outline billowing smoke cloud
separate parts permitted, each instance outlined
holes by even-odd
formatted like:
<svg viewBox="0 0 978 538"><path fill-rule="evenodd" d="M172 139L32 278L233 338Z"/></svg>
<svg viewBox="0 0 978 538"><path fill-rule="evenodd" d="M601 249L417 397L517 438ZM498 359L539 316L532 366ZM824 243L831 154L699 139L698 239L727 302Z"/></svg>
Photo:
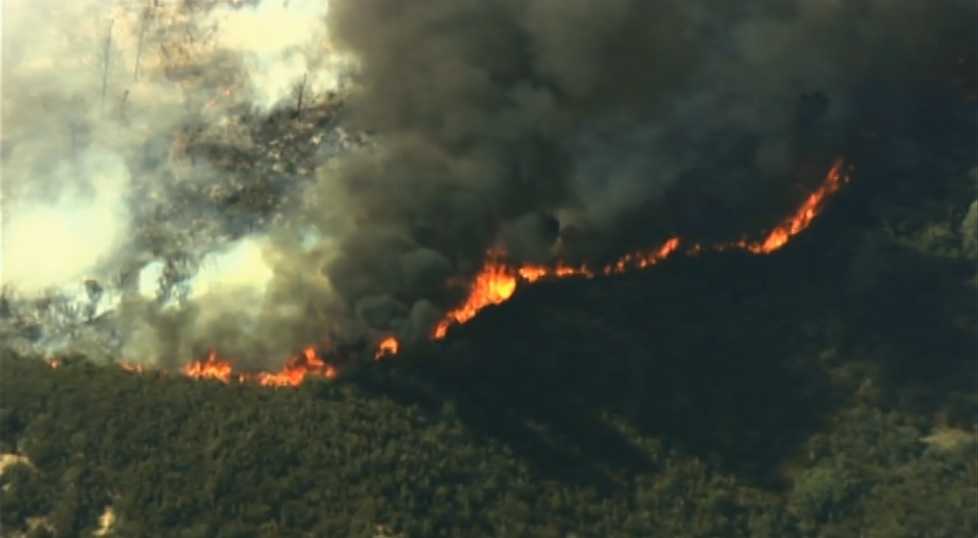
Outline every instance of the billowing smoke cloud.
<svg viewBox="0 0 978 538"><path fill-rule="evenodd" d="M8 342L27 339L46 352L72 346L100 357L175 364L206 345L226 344L232 332L248 334L249 323L278 327L257 318L274 314L277 320L299 318L287 307L263 306L281 291L268 283L276 259L267 246L269 224L300 180L299 172L234 164L256 150L255 131L277 129L268 119L285 107L295 108L300 91L307 108L337 88L344 59L330 52L323 18L327 6L320 0L257 3L216 0L189 3L153 0L138 2L2 0L2 162L0 270L3 286L0 332ZM282 336L250 347L259 352L276 345L276 361L293 339ZM242 348L253 342L238 335Z"/></svg>
<svg viewBox="0 0 978 538"><path fill-rule="evenodd" d="M353 156L323 175L320 189L342 189L350 212L343 216L339 254L325 269L340 296L371 326L409 325L410 312L432 302L443 308L458 299L443 287L449 276L471 274L490 245L502 242L516 260L604 258L661 241L668 234L727 240L758 232L785 215L823 175L831 158L848 153L858 138L873 130L918 128L896 122L923 93L942 96L951 107L964 104L949 66L975 46L974 1L920 2L910 0L715 2L620 0L609 1L433 1L359 0L334 3L329 20L331 35L360 61L359 85L350 102L351 124L373 133L378 149Z"/></svg>
<svg viewBox="0 0 978 538"><path fill-rule="evenodd" d="M4 38L4 175L15 187L4 187L5 231L17 218L13 192L34 192L47 204L120 204L111 224L96 224L107 239L118 224L139 230L143 217L180 198L196 201L147 233L122 235L123 249L106 240L77 266L107 257L137 272L118 301L114 326L126 359L177 364L211 347L255 365L276 361L297 347L323 340L368 342L391 332L408 341L427 337L437 316L464 294L464 284L492 246L504 246L514 261L603 260L676 233L699 239L732 239L760 231L782 217L821 177L833 157L850 153L864 136L921 129L903 118L924 93L954 106L962 101L955 68L974 48L978 10L972 0L921 2L908 0L709 2L625 0L427 0L332 0L323 25L322 2L206 2L194 15L163 1L124 17L116 14L106 96L101 95L107 14L90 17L92 5L49 0L6 10ZM230 212L199 202L202 193L223 189L214 158L194 162L185 122L231 136L226 111L243 102L262 113L291 102L302 89L316 95L346 86L343 126L329 146L346 146L353 133L370 133L350 151L322 153L315 180L288 195L289 209L260 225L261 236L250 237L230 224ZM88 166L77 189L67 190L61 160ZM209 267L248 267L246 285L213 284L229 278ZM14 40L6 30L29 27L43 30ZM105 175L122 159L128 173ZM245 136L237 150L262 144ZM10 123L21 124L26 134L11 135Z"/></svg>

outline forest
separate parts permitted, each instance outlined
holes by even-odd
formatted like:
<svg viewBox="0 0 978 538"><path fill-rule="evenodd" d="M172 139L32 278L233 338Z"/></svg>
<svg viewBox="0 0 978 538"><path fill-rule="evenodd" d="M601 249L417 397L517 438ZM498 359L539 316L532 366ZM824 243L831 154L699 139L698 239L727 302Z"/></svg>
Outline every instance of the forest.
<svg viewBox="0 0 978 538"><path fill-rule="evenodd" d="M336 381L308 381L297 388L277 389L185 379L177 372L152 371L141 374L67 355L56 368L37 358L5 352L0 365L0 438L3 452L27 458L5 461L0 482L0 512L5 536L295 536L544 536L961 537L978 531L975 335L974 208L974 176L920 188L908 183L887 197L872 196L871 177L853 185L815 228L781 252L764 257L726 252L670 261L647 272L606 279L559 281L532 287L502 306L490 308L445 340L347 371ZM867 211L870 201L876 213L854 226L847 216ZM110 512L111 531L100 530Z"/></svg>

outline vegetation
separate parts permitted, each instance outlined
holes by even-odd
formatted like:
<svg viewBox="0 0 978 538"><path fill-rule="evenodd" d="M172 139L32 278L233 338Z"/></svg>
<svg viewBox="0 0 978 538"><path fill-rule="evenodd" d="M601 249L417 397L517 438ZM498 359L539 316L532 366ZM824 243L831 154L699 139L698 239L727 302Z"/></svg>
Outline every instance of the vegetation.
<svg viewBox="0 0 978 538"><path fill-rule="evenodd" d="M370 394L350 382L308 384L297 390L265 390L244 386L218 386L157 374L141 376L70 360L56 370L37 360L3 357L3 450L27 453L36 468L12 464L2 475L2 523L7 530L25 529L31 517L45 517L57 536L78 536L96 529L99 515L111 504L117 518L115 533L124 536L375 536L379 525L412 536L855 536L966 536L978 529L974 508L977 473L974 439L945 450L924 444L921 420L900 412L885 412L860 402L836 415L797 451L803 458L787 471L790 481L780 488L733 473L607 416L604 425L630 443L641 464L607 468L606 480L585 481L571 468L563 479L538 468L503 441L482 435L464 422L451 402L436 410Z"/></svg>
<svg viewBox="0 0 978 538"><path fill-rule="evenodd" d="M963 181L953 195L944 190L929 198L914 190L900 191L917 209L907 212L897 196L873 206L878 213L868 224L854 225L840 216L867 213L865 206L836 204L815 228L772 257L724 254L672 260L648 272L611 279L540 284L452 332L445 342L407 350L397 359L367 365L334 382L309 382L294 391L200 382L156 371L140 375L66 356L59 367L6 351L0 359L0 451L28 456L30 463L7 463L0 477L0 519L4 536L83 536L93 534L108 506L116 516L110 536L247 536L818 537L958 537L978 534L978 502L976 326L974 262L960 245L960 223L974 197L973 186ZM859 201L855 187L845 199Z"/></svg>

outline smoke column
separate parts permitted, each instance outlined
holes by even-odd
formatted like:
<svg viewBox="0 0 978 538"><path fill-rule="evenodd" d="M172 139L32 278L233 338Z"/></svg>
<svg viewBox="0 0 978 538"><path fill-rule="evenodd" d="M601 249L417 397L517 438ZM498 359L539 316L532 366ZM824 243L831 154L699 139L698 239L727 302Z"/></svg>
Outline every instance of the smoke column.
<svg viewBox="0 0 978 538"><path fill-rule="evenodd" d="M833 157L852 151L866 133L882 133L911 153L924 135L914 103L936 103L933 112L969 110L951 66L976 43L975 4L971 0L941 2L796 0L791 2L581 1L430 1L358 0L333 3L328 21L332 38L359 61L358 86L350 98L349 125L373 133L374 150L356 153L324 173L310 196L322 203L321 229L337 235L338 253L324 268L331 284L358 320L375 329L408 331L430 326L425 316L456 304L465 286L444 286L455 277L472 275L490 246L503 245L515 261L608 259L635 248L658 244L673 233L697 240L729 240L765 229L796 205L821 178ZM331 199L341 199L348 211L336 218L326 207Z"/></svg>
<svg viewBox="0 0 978 538"><path fill-rule="evenodd" d="M341 140L366 132L365 141L320 164L314 181L294 193L295 206L244 244L204 242L184 267L170 259L152 266L155 275L184 274L191 285L200 265L238 259L254 267L258 285L186 294L173 308L132 293L120 301L116 326L127 359L177 364L215 347L250 364L277 364L285 354L320 341L370 343L392 333L407 342L428 337L436 319L465 295L465 286L491 247L503 247L514 262L589 261L599 265L635 248L657 245L673 234L704 242L735 240L775 224L821 180L833 158L858 150L866 137L882 135L902 159L930 142L925 119L973 114L961 87L960 58L973 54L978 9L972 0L930 2L906 0L710 2L623 0L598 2L582 0L333 0L322 18L311 4L256 1L243 8L227 1L196 18L179 19L202 35L191 66L175 66L178 48L157 35L158 71L169 65L170 76L153 78L153 59L142 59L148 79L131 89L125 105L133 116L127 131L99 120L97 53L105 37L106 15L79 25L91 4L6 1L4 37L4 226L17 230L15 208L30 208L28 192L58 213L82 203L97 208L101 252L89 248L52 281L75 277L96 258L143 267L158 254L112 244L153 196L172 200L171 181L213 182L206 166L185 174L175 165L147 170L134 167L130 142L171 132L176 118L215 119L208 103L230 85L256 110L275 110L300 77L317 90L345 86ZM121 76L134 65L140 19L116 17L107 109L119 108ZM71 164L87 167L79 186L65 180L62 164L73 152L68 119L77 117L89 142ZM939 136L974 138L974 118L950 126ZM40 23L41 4L76 32ZM11 28L43 28L32 40L7 36ZM143 186L137 201L110 193L132 192L134 182ZM162 236L170 237L188 226L179 220Z"/></svg>

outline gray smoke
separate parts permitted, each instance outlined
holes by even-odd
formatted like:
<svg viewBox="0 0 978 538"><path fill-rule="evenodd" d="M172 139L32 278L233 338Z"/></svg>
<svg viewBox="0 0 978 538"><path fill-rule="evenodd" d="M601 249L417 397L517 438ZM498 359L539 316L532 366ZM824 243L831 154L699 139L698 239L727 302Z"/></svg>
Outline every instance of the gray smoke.
<svg viewBox="0 0 978 538"><path fill-rule="evenodd" d="M419 303L450 307L465 290L443 286L451 275L472 275L490 246L503 243L515 260L603 258L657 243L670 234L726 240L759 233L786 215L821 178L833 157L846 154L859 130L879 128L862 109L866 102L881 103L877 110L899 116L922 88L949 90L953 78L949 65L975 46L974 1L917 2L912 0L712 2L617 0L607 2L554 0L434 1L360 0L335 3L328 21L331 35L359 61L358 90L350 97L349 125L372 133L378 149L349 157L322 175L318 189L340 190L347 210L334 230L339 252L324 270L339 294L365 324L385 329L398 324ZM948 90L949 101L961 98Z"/></svg>
<svg viewBox="0 0 978 538"><path fill-rule="evenodd" d="M0 248L0 336L7 345L48 353L83 351L96 358L177 365L215 345L249 356L267 352L278 362L294 341L275 321L286 320L301 333L308 313L289 310L296 294L318 299L319 295L269 283L276 262L269 246L272 225L294 203L289 201L317 164L346 145L331 120L330 92L337 91L347 60L331 51L323 20L323 1L294 0L290 3L214 0L195 2L2 0L2 170ZM274 273L289 276L288 266L307 255L300 249ZM318 301L318 312L326 310L327 299ZM290 286L308 287L299 277Z"/></svg>
<svg viewBox="0 0 978 538"><path fill-rule="evenodd" d="M40 94L48 114L21 122L36 133L4 160L5 179L16 174L50 207L50 191L71 192L64 167L44 165L42 155L70 155L77 138L49 135L83 123L82 136L100 143L77 159L85 171L77 197L115 204L90 186L103 170L117 171L113 185L143 185L120 206L103 258L138 273L116 305L113 326L126 359L176 364L213 347L253 365L272 365L298 347L324 340L368 344L391 332L408 342L426 338L439 315L458 301L489 247L504 246L513 261L604 260L673 235L721 240L759 233L789 212L820 179L833 158L851 152L855 139L884 128L897 140L920 126L893 121L925 90L956 99L954 65L974 49L978 9L972 0L925 2L910 0L708 2L628 0L333 0L324 26L312 10L296 12L269 0L243 9L215 1L197 16L174 21L192 28L197 49L154 33L157 64L145 63L145 90L110 84L109 110L143 117L139 136L104 122L95 59L83 65L65 51L46 56L65 61L11 87L7 26L4 33L4 154L15 103L24 115ZM254 130L244 129L223 111L245 102L260 115L294 100L299 76L317 90L349 81L339 130L288 136L321 139L314 177L280 196L289 202L272 219L249 220L263 205L210 206L200 200L228 188L224 169L213 155L193 160L202 138L212 136L227 151L268 151ZM132 243L124 230L141 229L143 217L178 201L190 205ZM115 69L132 70L139 31L131 33ZM86 47L96 55L105 18L88 29ZM266 185L280 173L272 169L246 185ZM254 37L287 26L301 29L263 39ZM130 290L158 287L154 300ZM232 104L219 97L234 87ZM241 232L241 219L259 233ZM190 115L198 131L182 127Z"/></svg>

